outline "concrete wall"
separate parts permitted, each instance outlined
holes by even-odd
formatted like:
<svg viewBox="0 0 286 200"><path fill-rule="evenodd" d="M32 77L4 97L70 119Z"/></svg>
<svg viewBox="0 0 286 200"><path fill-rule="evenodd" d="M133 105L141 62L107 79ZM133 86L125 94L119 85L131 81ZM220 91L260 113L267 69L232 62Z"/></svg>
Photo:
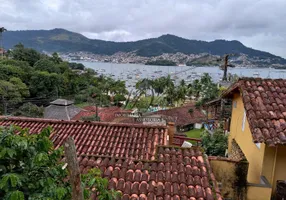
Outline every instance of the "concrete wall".
<svg viewBox="0 0 286 200"><path fill-rule="evenodd" d="M214 160L210 159L210 164L211 166L217 182L219 183L220 187L221 195L225 198L229 198L234 199L235 192L233 186L234 181L236 180L235 169L235 163L237 162L233 162L225 160Z"/></svg>
<svg viewBox="0 0 286 200"><path fill-rule="evenodd" d="M248 122L246 117L245 119L244 130L242 130L243 119L244 113L244 107L240 93L234 95L233 101L233 105L236 104L236 108L233 106L232 110L231 123L229 139L228 148L228 152L231 152L232 146L232 141L234 138L241 149L249 163L248 175L247 178L248 182L255 183L260 183L260 177L262 173L262 168L265 145L260 143L260 147L257 147L253 141Z"/></svg>

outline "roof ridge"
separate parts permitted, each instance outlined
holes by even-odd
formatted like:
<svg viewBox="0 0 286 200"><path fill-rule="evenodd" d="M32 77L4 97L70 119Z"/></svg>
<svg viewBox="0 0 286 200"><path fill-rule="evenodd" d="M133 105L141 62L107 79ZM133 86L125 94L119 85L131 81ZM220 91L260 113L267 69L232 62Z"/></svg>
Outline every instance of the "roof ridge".
<svg viewBox="0 0 286 200"><path fill-rule="evenodd" d="M4 120L21 121L39 122L50 123L58 123L77 124L89 124L107 126L116 126L123 127L121 126L128 127L133 127L142 128L146 127L151 128L163 128L167 129L167 127L166 125L148 124L139 124L125 123L107 122L100 122L90 121L72 120L68 120L70 121L64 120L53 119L35 118L24 117L4 116L0 116L0 120Z"/></svg>

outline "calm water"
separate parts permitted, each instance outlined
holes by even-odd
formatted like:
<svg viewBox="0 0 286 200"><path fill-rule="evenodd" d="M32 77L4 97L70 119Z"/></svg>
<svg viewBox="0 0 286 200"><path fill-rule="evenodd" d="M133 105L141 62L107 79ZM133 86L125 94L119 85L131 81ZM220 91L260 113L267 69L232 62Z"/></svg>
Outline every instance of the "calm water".
<svg viewBox="0 0 286 200"><path fill-rule="evenodd" d="M216 67L201 67L179 66L151 66L136 64L119 64L111 63L89 62L80 62L87 67L96 70L99 74L103 74L111 77L115 79L125 80L128 90L132 90L136 82L140 79L145 78L154 79L163 76L171 75L171 78L177 82L183 78L186 82L191 82L196 79L197 79L204 73L209 73L212 77L215 82L219 81L223 75L223 71ZM229 68L227 73L236 74L241 77L251 77L274 78L286 78L286 70L281 70L265 68Z"/></svg>

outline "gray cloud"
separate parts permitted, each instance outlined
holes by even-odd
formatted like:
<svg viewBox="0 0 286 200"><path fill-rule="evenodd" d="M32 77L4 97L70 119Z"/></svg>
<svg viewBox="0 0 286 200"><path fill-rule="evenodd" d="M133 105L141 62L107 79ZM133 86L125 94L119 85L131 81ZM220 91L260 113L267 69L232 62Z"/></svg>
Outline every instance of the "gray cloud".
<svg viewBox="0 0 286 200"><path fill-rule="evenodd" d="M88 37L108 40L123 41L128 41L142 39L149 37L156 37L162 34L170 33L191 39L209 40L220 39L230 39L242 41L246 46L267 51L281 56L286 57L286 52L284 48L286 45L286 0L220 0L216 1L210 0L127 0L39 0L0 0L0 25L5 27L10 30L35 29L43 29L62 28L81 33Z"/></svg>

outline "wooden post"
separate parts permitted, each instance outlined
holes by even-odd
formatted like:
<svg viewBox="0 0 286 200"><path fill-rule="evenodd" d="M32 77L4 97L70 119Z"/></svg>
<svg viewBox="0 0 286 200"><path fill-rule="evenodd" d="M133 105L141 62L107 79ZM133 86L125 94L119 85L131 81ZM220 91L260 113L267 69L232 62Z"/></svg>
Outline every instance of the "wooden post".
<svg viewBox="0 0 286 200"><path fill-rule="evenodd" d="M229 55L228 54L225 56L224 65L224 72L223 79L221 80L226 81L227 81L227 74L228 60Z"/></svg>
<svg viewBox="0 0 286 200"><path fill-rule="evenodd" d="M83 190L81 184L80 170L77 159L75 143L72 137L68 137L65 144L64 143L64 148L66 160L68 165L68 169L70 177L70 181L72 189L72 200L84 200L83 194Z"/></svg>

